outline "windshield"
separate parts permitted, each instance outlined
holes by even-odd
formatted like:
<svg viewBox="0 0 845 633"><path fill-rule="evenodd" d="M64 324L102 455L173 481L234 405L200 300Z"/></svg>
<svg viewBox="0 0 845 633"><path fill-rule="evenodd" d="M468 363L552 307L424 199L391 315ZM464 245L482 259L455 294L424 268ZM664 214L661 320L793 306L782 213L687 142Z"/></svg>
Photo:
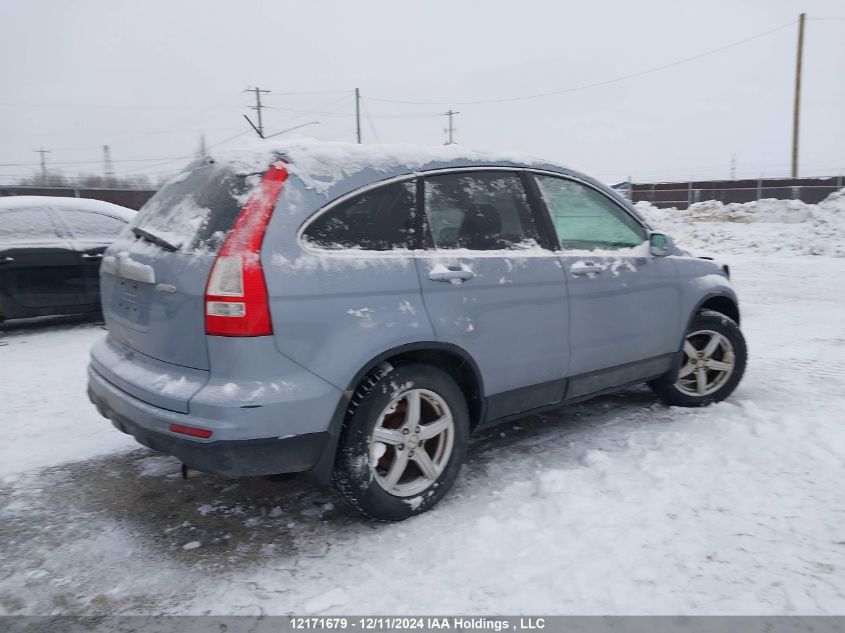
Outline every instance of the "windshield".
<svg viewBox="0 0 845 633"><path fill-rule="evenodd" d="M180 176L166 184L142 207L132 225L140 230L135 235L147 236L148 241L168 244L181 252L199 250L216 253L219 249L253 188L260 180L261 174L245 175L234 174L228 168L208 159L196 162Z"/></svg>

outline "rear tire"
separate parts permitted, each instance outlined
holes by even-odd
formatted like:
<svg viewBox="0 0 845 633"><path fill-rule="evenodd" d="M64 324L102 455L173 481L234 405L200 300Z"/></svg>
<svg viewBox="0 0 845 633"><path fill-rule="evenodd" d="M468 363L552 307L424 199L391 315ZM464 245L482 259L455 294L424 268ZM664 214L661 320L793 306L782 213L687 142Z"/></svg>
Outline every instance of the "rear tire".
<svg viewBox="0 0 845 633"><path fill-rule="evenodd" d="M423 363L381 368L365 379L352 398L341 436L333 474L334 485L348 503L372 518L387 521L399 521L430 509L447 493L456 479L465 457L469 431L469 416L464 395L450 375L435 367Z"/></svg>
<svg viewBox="0 0 845 633"><path fill-rule="evenodd" d="M677 375L666 376L648 383L654 392L667 404L675 406L700 407L724 400L734 391L743 376L747 361L747 346L739 326L729 317L715 311L705 310L695 316L684 339L682 366Z"/></svg>

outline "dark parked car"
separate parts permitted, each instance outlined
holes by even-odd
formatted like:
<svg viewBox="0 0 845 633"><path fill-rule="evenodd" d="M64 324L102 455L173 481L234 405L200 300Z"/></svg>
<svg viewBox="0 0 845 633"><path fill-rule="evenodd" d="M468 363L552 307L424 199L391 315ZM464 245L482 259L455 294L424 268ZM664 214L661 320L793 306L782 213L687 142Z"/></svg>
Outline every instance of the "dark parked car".
<svg viewBox="0 0 845 633"><path fill-rule="evenodd" d="M127 225L135 214L133 210L98 200L56 197L17 196L0 199L0 320L55 315L98 314L100 310L99 267L105 249Z"/></svg>

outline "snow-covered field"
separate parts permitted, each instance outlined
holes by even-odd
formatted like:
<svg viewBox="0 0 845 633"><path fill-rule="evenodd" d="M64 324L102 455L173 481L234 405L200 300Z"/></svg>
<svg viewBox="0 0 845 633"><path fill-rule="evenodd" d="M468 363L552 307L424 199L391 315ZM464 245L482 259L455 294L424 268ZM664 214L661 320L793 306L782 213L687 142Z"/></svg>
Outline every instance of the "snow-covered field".
<svg viewBox="0 0 845 633"><path fill-rule="evenodd" d="M845 614L845 261L844 198L811 209L803 223L783 222L786 203L763 203L741 210L642 211L685 246L718 254L729 264L741 301L751 360L743 384L727 402L702 410L668 409L641 388L494 429L475 439L467 465L453 492L433 511L403 524L387 525L366 521L302 477L274 481L203 476L183 483L175 460L137 447L97 415L84 393L87 348L103 331L93 324L16 330L0 338L0 397L4 409L0 454L0 613L291 613Z"/></svg>

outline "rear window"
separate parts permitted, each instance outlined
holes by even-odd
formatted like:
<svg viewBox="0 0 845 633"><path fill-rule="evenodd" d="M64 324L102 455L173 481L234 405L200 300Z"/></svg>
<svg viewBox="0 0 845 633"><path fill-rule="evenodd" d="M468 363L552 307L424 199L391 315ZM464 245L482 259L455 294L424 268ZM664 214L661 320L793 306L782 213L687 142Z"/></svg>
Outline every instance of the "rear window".
<svg viewBox="0 0 845 633"><path fill-rule="evenodd" d="M232 173L227 167L207 159L190 166L186 173L164 186L143 206L132 224L169 242L182 251L201 250L216 253L219 249L253 188L260 182L262 173L246 175Z"/></svg>

